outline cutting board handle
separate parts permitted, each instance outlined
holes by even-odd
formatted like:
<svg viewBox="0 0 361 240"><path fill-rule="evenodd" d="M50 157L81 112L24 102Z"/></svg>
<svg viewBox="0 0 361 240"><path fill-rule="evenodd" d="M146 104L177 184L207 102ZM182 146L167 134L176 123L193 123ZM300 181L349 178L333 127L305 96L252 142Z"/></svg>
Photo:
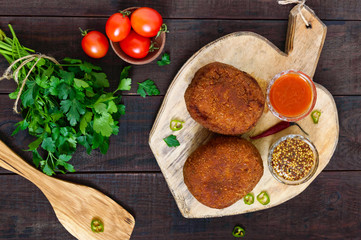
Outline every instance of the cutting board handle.
<svg viewBox="0 0 361 240"><path fill-rule="evenodd" d="M285 52L291 57L292 57L301 63L297 66L304 66L304 69L296 69L303 71L311 77L313 77L323 46L327 32L327 28L325 24L317 17L312 9L305 5L300 9L298 4L291 11L289 16L288 29L287 35ZM307 21L310 25L308 28L303 20L302 21L300 10ZM307 51L305 51L305 46L307 43ZM310 47L310 41L312 44Z"/></svg>

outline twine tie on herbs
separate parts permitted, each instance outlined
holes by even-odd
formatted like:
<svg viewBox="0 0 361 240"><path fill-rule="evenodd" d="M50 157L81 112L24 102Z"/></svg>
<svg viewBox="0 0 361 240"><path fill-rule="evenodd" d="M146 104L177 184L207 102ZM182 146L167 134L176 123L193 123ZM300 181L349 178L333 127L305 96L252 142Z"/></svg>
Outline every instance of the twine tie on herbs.
<svg viewBox="0 0 361 240"><path fill-rule="evenodd" d="M28 63L36 59L37 59L33 65L28 72L26 76L22 82L16 100L14 104L13 109L15 113L19 114L18 107L17 105L28 78L31 73L35 67L41 59L47 59L51 61L57 65L59 65L59 64L55 58L40 54L31 54L18 59L11 64L0 78L0 82L1 81L5 79L11 80L9 79L14 78L15 82L19 85L18 74L19 76L19 71ZM19 62L21 61L24 60L15 70L13 74L11 73L11 69Z"/></svg>
<svg viewBox="0 0 361 240"><path fill-rule="evenodd" d="M310 27L310 24L309 23L305 18L301 11L301 9L305 4L306 0L278 0L278 4L283 5L291 4L295 3L300 5L298 5L298 10L302 19L304 22L306 26L306 27Z"/></svg>

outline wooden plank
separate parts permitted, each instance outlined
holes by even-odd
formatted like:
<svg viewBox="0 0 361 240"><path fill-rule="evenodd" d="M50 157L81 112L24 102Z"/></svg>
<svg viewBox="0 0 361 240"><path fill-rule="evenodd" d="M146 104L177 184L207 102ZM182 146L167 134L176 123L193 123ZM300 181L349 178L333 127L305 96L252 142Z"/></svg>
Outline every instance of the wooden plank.
<svg viewBox="0 0 361 240"><path fill-rule="evenodd" d="M162 67L157 66L156 62L141 66L134 66L131 74L133 78L133 89L127 94L136 95L136 82L140 82L149 78L154 80L160 89L161 94L165 94L169 84L183 64L199 49L210 42L227 34L237 31L251 31L259 34L268 39L280 49L284 50L287 27L287 21L276 21L204 20L200 21L192 20L167 20L170 29L164 51L170 53L172 64ZM22 43L27 46L60 59L67 57L80 58L101 66L110 78L112 88L116 87L122 67L128 65L122 61L110 50L106 57L100 60L89 59L82 51L80 46L81 36L77 27L96 29L104 32L105 18L57 18L35 17L0 17L0 29L7 29L7 23L12 23ZM357 21L325 21L328 28L325 44L319 61L314 80L324 86L334 95L361 95L361 69L359 65L361 57L361 34L361 22ZM0 92L7 93L13 90L15 85L10 81L0 82ZM4 58L0 57L0 73L4 71L8 65Z"/></svg>
<svg viewBox="0 0 361 240"><path fill-rule="evenodd" d="M112 1L100 2L96 0L81 1L71 0L63 0L60 5L57 1L35 0L19 0L15 1L0 1L0 15L9 16L9 15L62 16L109 16L118 10L133 6L148 6L156 9L166 18L212 18L235 19L287 19L291 6L279 6L276 1L265 1L261 0L243 1L231 0L223 1L213 1L201 0L197 1L187 0L180 1L174 0L170 1L162 0L149 0L145 1L137 0L131 2L127 1ZM341 1L333 0L323 0L321 1L308 1L307 5L313 9L317 15L324 19L342 19L361 20L361 14L359 10L361 7L360 1L356 0Z"/></svg>
<svg viewBox="0 0 361 240"><path fill-rule="evenodd" d="M102 222L107 223L107 228L102 230L101 238L112 240L118 240L120 239L129 240L135 224L134 217L121 206L113 200L104 194L90 187L54 178L40 172L28 164L0 140L0 166L20 175L35 184L44 194L53 208L56 215L61 224L65 227L68 232L78 239L98 240L99 235L95 234L93 228L89 230L89 222L91 222L96 218L100 218Z"/></svg>
<svg viewBox="0 0 361 240"><path fill-rule="evenodd" d="M118 136L111 137L109 150L107 154L103 155L97 151L93 151L92 155L87 155L82 147L75 153L73 162L78 172L127 171L158 171L160 170L148 145L148 136L159 108L163 99L162 97L148 97L144 99L140 97L130 96L125 96L124 101L127 108L127 112L120 122L120 131ZM359 158L361 151L361 126L358 121L361 117L361 96L345 96L343 97L335 97L335 100L339 115L340 134L339 138L339 142L334 155L325 170L361 170L361 162ZM9 99L6 95L0 94L0 137L9 146L26 160L31 161L31 155L27 152L22 151L33 139L26 133L21 131L18 135L11 137L11 134L14 129L14 124L22 118L12 112L12 106L14 101ZM0 173L7 172L0 168Z"/></svg>
<svg viewBox="0 0 361 240"><path fill-rule="evenodd" d="M323 173L299 196L279 206L259 212L228 217L205 219L186 219L181 216L161 174L72 174L62 178L94 187L108 195L135 216L136 224L131 239L198 239L234 239L231 233L236 224L242 225L246 230L246 234L249 239L276 239L358 239L360 235L361 213L359 194L361 190L361 172L329 172ZM29 240L46 239L56 240L73 239L57 220L53 211L46 199L36 187L19 176L8 175L0 177L2 185L0 211L0 222L0 239L25 239Z"/></svg>
<svg viewBox="0 0 361 240"><path fill-rule="evenodd" d="M93 151L91 155L87 154L82 146L79 146L78 150L74 155L72 161L77 171L83 172L96 171L94 172L111 171L159 171L159 168L155 161L152 153L149 148L148 141L148 136L155 117L161 103L162 97L147 98L137 97L132 97L128 96L123 99L127 109L127 113L120 121L119 135L111 137L109 150L106 155L101 154L100 151ZM27 149L27 145L35 139L28 135L24 130L15 136L11 138L11 134L14 129L14 125L17 121L21 120L21 116L17 115L12 112L12 106L14 101L9 100L6 95L0 95L0 137L4 142L24 159L31 162L31 153L22 151L22 149ZM5 172L1 168L0 172Z"/></svg>
<svg viewBox="0 0 361 240"><path fill-rule="evenodd" d="M232 118L228 112L220 110L218 122L212 118L209 109L220 107L231 109L235 107L231 101L223 100L231 97L232 88L226 90L224 86L231 86L237 83L224 83L222 97L212 98L211 94L204 93L204 89L212 91L210 87L201 86L202 90L192 92L200 97L192 99L186 104L184 95L188 93L190 84L195 84L192 79L204 65L216 62L222 62L249 73L258 83L264 95L269 82L275 75L287 69L298 69L309 76L313 77L323 45L327 28L308 7L302 8L302 15L312 23L312 27L307 29L296 6L290 14L287 38L287 54L278 50L266 39L259 35L247 32L230 34L207 45L200 50L187 61L174 79L165 97L150 134L149 144L181 212L186 218L201 218L225 216L257 211L278 205L296 196L306 189L329 162L335 150L338 141L339 131L339 126L336 106L332 95L321 85L316 84L317 98L315 109L323 109L323 122L316 126L309 117L298 122L309 134L309 138L315 145L318 151L319 159L318 167L313 177L306 183L295 186L286 185L279 182L266 170L255 187L245 191L260 192L267 188L270 195L278 194L269 205L255 204L250 206L240 202L233 204L228 207L218 209L207 206L193 196L185 183L182 170L185 163L193 151L205 143L209 138L211 134L209 130L217 132L210 127L205 128L200 120L196 121L190 116L196 114L200 118L205 117L210 126ZM298 129L289 128L281 133L265 138L252 141L262 158L264 168L267 169L267 159L269 150L273 143L286 134L304 134ZM169 131L169 121L174 118L183 120L187 123L186 127L177 134L177 139L183 144L176 148L170 148L165 145L159 144ZM271 127L280 121L266 107L256 125L245 136L256 135ZM210 98L208 107L201 107L206 101L201 97ZM212 105L211 101L220 101L224 104ZM219 80L211 79L212 84L220 84ZM240 124L242 124L242 113L232 113L239 115ZM189 108L196 108L192 115ZM193 101L203 102L198 105ZM207 180L201 184L207 185ZM215 189L222 191L221 187ZM224 167L224 172L229 168ZM226 185L231 188L236 186ZM217 75L221 72L216 70ZM229 121L234 122L235 118ZM232 50L228 48L232 45ZM223 114L227 116L223 118Z"/></svg>

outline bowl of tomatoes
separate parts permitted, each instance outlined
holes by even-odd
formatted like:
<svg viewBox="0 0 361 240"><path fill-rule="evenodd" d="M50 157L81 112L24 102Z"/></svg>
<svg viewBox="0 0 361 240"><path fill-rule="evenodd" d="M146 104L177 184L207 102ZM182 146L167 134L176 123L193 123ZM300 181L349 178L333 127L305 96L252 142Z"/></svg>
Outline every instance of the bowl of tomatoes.
<svg viewBox="0 0 361 240"><path fill-rule="evenodd" d="M116 13L109 17L106 24L106 34L110 40L110 44L115 53L123 60L129 63L139 65L146 64L156 59L161 53L164 48L166 37L167 28L160 14L154 9L146 7L131 7L117 13Z"/></svg>

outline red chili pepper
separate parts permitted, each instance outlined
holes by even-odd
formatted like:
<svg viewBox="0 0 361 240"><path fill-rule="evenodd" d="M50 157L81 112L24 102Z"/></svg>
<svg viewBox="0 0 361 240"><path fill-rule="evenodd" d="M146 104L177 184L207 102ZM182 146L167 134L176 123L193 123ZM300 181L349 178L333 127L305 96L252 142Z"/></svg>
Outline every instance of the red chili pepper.
<svg viewBox="0 0 361 240"><path fill-rule="evenodd" d="M308 133L303 130L300 125L294 122L292 122L282 121L278 123L270 128L266 130L260 134L255 136L251 136L250 139L257 139L271 135L279 132L291 126L295 125L300 128L301 131L308 135Z"/></svg>

